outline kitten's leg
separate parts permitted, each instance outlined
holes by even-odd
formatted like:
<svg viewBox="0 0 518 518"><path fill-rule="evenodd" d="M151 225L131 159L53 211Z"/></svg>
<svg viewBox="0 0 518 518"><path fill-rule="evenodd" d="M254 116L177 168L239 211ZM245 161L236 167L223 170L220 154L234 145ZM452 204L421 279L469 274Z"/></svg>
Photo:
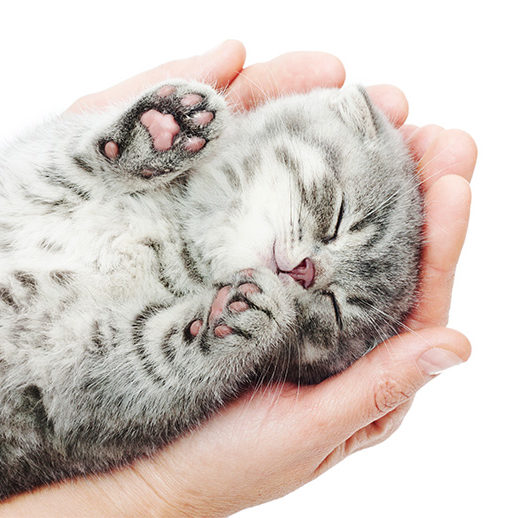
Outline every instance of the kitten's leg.
<svg viewBox="0 0 518 518"><path fill-rule="evenodd" d="M291 340L295 337L295 328L296 314L293 293L270 269L245 270L236 274L230 283L220 287L205 318L194 319L189 328L189 334L200 349L209 349L213 347L220 347L224 344L243 351L250 347L260 350L269 349L260 364L262 368L278 360L284 361L290 353ZM281 345L283 350L278 349Z"/></svg>
<svg viewBox="0 0 518 518"><path fill-rule="evenodd" d="M87 147L80 147L80 158L92 168L101 167L112 171L116 174L128 175L143 179L149 179L166 174L170 177L174 177L192 167L196 161L210 153L212 142L219 137L228 115L225 102L219 94L209 86L200 83L177 80L157 86L140 97L130 107L103 116L95 125L102 125L87 133Z"/></svg>
<svg viewBox="0 0 518 518"><path fill-rule="evenodd" d="M91 354L82 362L83 374L76 377L77 386L71 392L69 382L60 389L55 388L52 393L71 394L69 415L60 419L67 429L64 435L75 444L92 442L92 448L96 448L94 438L77 436L87 430L103 436L112 436L114 451L96 451L103 458L119 453L117 448L131 456L152 448L192 427L242 390L246 385L259 379L266 366L274 363L281 369L288 350L284 349L291 338L295 312L294 301L290 293L273 272L265 270L237 274L230 283L221 288L201 291L170 303L149 304L134 317L130 325L128 341L115 347L110 346L110 333L105 336L100 330L110 325L96 325ZM99 356L99 349L105 351L107 356ZM77 408L84 408L80 416ZM117 408L126 408L120 414ZM118 332L119 337L127 332Z"/></svg>
<svg viewBox="0 0 518 518"><path fill-rule="evenodd" d="M102 470L124 463L142 454L149 453L197 424L266 373L269 365L286 368L285 358L295 311L293 300L276 275L270 271L241 272L226 286L197 292L181 299L161 300L136 309L118 307L115 312L98 307L91 313L67 323L68 334L57 350L38 350L38 378L27 379L23 386L30 385L30 393L15 387L0 400L6 402L0 417L0 437L5 439L0 450L0 470L13 475L5 484L7 495L14 490L25 490L40 484L83 473ZM57 366L56 353L67 359ZM20 482L18 473L32 473ZM73 330L76 338L72 345L69 339ZM129 317L121 320L121 312Z"/></svg>
<svg viewBox="0 0 518 518"><path fill-rule="evenodd" d="M83 332L89 342L80 349L88 351L81 362L82 374L75 372L76 388L70 392L70 377L64 376L64 385L51 391L52 397L62 392L64 401L71 394L68 418L61 417L62 425L69 428L65 436L72 437L85 426L91 429L95 426L95 417L102 409L110 415L121 405L127 410L118 416L119 422L101 416L98 425L103 436L113 424L117 437L125 430L133 436L141 425L146 436L151 432L163 437L166 430L182 431L193 425L227 400L253 378L256 369L275 360L279 353L279 345L289 337L295 314L293 297L273 271L265 269L239 273L224 287L198 290L185 297L146 304L122 324L120 320L109 316L113 311L96 311L105 315L92 323L90 336ZM84 423L77 424L79 407L85 408Z"/></svg>

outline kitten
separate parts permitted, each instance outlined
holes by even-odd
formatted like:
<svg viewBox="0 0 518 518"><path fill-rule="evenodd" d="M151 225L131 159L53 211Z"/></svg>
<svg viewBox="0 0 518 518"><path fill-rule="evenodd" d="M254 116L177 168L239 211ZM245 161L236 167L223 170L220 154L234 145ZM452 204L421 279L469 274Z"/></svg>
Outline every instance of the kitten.
<svg viewBox="0 0 518 518"><path fill-rule="evenodd" d="M0 167L0 498L68 477L112 468L155 450L197 424L248 386L272 380L314 384L340 371L395 332L415 303L422 238L422 203L415 166L398 133L358 87L324 90L272 100L252 113L230 114L223 97L207 85L179 80L157 86L127 106L102 113L66 114L33 130L3 152Z"/></svg>

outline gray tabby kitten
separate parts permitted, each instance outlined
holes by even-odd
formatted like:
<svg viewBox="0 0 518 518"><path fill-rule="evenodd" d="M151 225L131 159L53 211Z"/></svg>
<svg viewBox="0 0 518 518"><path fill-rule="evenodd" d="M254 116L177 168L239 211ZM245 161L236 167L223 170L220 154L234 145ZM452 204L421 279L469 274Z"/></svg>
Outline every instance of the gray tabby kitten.
<svg viewBox="0 0 518 518"><path fill-rule="evenodd" d="M340 371L395 332L416 301L421 244L422 204L414 164L398 133L370 102L362 88L318 90L269 102L252 113L231 115L222 96L206 85L180 80L157 86L127 106L104 113L66 114L33 130L2 153L0 167L0 498L60 479L109 469L150 453L196 425L250 385L272 380L314 384Z"/></svg>

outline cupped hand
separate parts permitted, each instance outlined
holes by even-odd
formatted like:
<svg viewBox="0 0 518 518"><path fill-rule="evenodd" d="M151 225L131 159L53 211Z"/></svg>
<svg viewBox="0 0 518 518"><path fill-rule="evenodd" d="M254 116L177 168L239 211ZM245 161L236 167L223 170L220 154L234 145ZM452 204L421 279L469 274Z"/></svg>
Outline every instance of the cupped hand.
<svg viewBox="0 0 518 518"><path fill-rule="evenodd" d="M422 260L422 295L418 306L406 323L405 331L380 345L344 372L315 386L272 385L251 391L223 409L195 431L179 439L153 457L114 472L65 482L24 495L17 496L0 506L0 516L133 516L223 516L283 495L311 480L353 452L380 442L392 434L406 415L416 391L443 370L467 359L471 350L467 339L458 332L446 328L454 274L466 231L470 204L469 182L476 162L476 147L470 136L460 130L445 130L438 126L403 126L409 108L403 94L392 86L376 86L368 89L371 98L401 130L419 166L426 207L426 243ZM111 89L79 99L69 110L76 112L103 106L135 95L151 85L172 77L184 77L201 80L226 90L227 98L236 109L247 109L269 98L287 93L307 91L315 87L341 87L345 76L342 64L335 57L321 53L293 53L243 69L245 50L239 42L229 41L205 55L166 64L124 82Z"/></svg>

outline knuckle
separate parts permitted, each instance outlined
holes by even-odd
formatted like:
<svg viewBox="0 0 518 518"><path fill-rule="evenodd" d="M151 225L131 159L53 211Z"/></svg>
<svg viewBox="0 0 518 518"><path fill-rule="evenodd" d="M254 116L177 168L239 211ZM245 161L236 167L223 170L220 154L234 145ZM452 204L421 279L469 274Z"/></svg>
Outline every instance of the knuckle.
<svg viewBox="0 0 518 518"><path fill-rule="evenodd" d="M412 392L410 387L405 387L403 383L391 376L384 375L376 384L374 390L374 407L377 414L384 415L397 407L410 398Z"/></svg>

